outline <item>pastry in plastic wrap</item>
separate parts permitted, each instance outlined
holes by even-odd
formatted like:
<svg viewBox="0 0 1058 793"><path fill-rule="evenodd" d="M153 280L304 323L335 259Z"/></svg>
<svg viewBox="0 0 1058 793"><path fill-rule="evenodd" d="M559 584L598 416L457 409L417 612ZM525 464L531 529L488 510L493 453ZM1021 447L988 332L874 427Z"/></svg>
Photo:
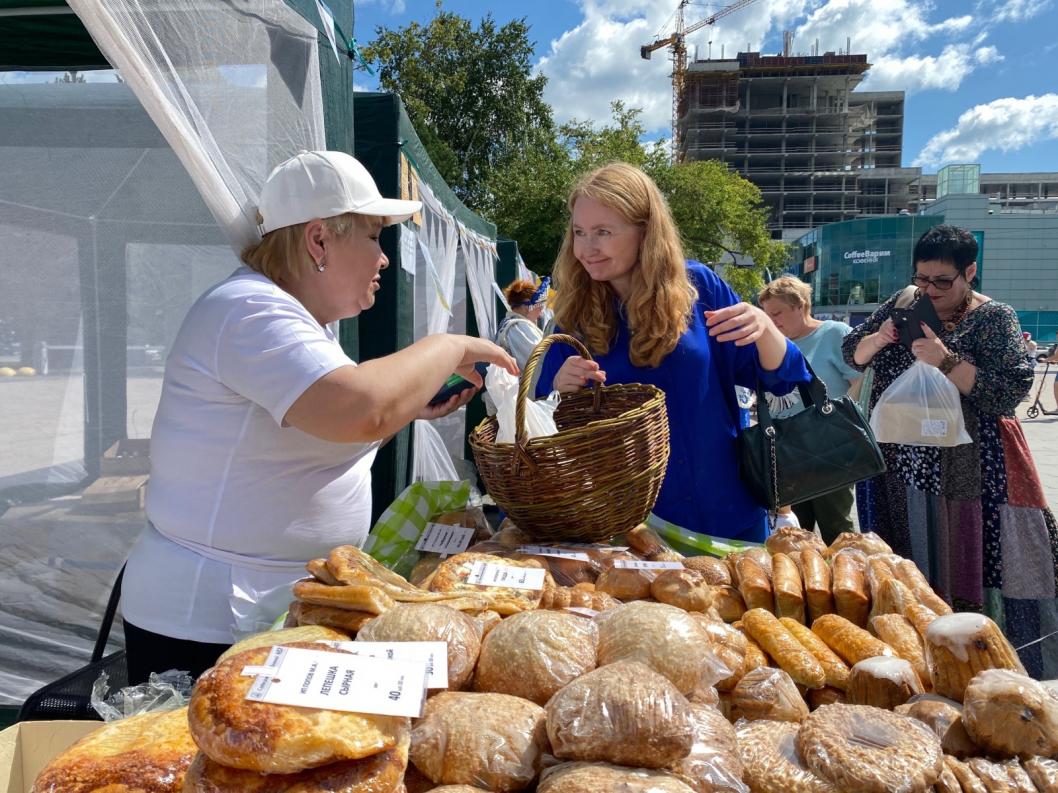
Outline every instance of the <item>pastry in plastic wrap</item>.
<svg viewBox="0 0 1058 793"><path fill-rule="evenodd" d="M339 631L349 636L354 636L371 620L378 615L369 612L355 611L307 603L297 600L290 604L288 614L288 621L292 621L296 626L320 626Z"/></svg>
<svg viewBox="0 0 1058 793"><path fill-rule="evenodd" d="M933 590L927 579L916 564L911 559L901 559L894 565L896 575L915 595L920 602L939 615L952 613L952 607Z"/></svg>
<svg viewBox="0 0 1058 793"><path fill-rule="evenodd" d="M420 772L436 784L469 784L502 793L527 789L536 778L547 743L544 709L527 700L503 694L459 692L443 692L426 701L423 716L412 729L410 759Z"/></svg>
<svg viewBox="0 0 1058 793"><path fill-rule="evenodd" d="M271 774L292 773L338 761L359 759L396 748L406 728L407 719L305 707L299 707L245 700L256 677L241 674L245 666L263 666L270 654L270 647L261 647L244 651L211 668L198 679L189 702L188 719L191 732L198 746L212 760L224 766ZM289 647L320 650L322 646L312 643L292 643ZM341 654L340 649L327 651Z"/></svg>
<svg viewBox="0 0 1058 793"><path fill-rule="evenodd" d="M656 578L650 583L650 594L655 600L689 611L705 613L713 603L712 588L700 572L687 569L672 569L659 571Z"/></svg>
<svg viewBox="0 0 1058 793"><path fill-rule="evenodd" d="M876 656L895 655L893 649L883 642L837 614L823 615L812 624L812 631L829 647L849 664L852 665L864 659Z"/></svg>
<svg viewBox="0 0 1058 793"><path fill-rule="evenodd" d="M1031 777L1019 761L1015 758L1001 763L1008 776L1013 786L1013 789L1018 793L1038 793L1036 786Z"/></svg>
<svg viewBox="0 0 1058 793"><path fill-rule="evenodd" d="M843 704L847 702L844 690L829 686L818 689L811 689L807 691L806 699L810 710L814 710L824 705L837 704Z"/></svg>
<svg viewBox="0 0 1058 793"><path fill-rule="evenodd" d="M691 705L691 716L694 727L694 742L688 756L670 766L667 770L677 776L697 793L749 793L749 789L742 780L743 770L738 750L737 736L731 723L716 709L699 705Z"/></svg>
<svg viewBox="0 0 1058 793"><path fill-rule="evenodd" d="M860 627L865 627L870 608L870 594L867 579L867 565L866 556L859 550L848 548L833 555L830 560L832 572L832 588L836 613Z"/></svg>
<svg viewBox="0 0 1058 793"><path fill-rule="evenodd" d="M872 584L871 596L872 600L871 609L871 617L887 614L896 614L903 615L909 602L917 602L913 594L904 584L894 577L879 579L877 584Z"/></svg>
<svg viewBox="0 0 1058 793"><path fill-rule="evenodd" d="M790 676L784 670L767 667L760 667L745 674L734 688L731 695L732 715L735 719L783 721L788 722L801 722L809 713L808 707Z"/></svg>
<svg viewBox="0 0 1058 793"><path fill-rule="evenodd" d="M733 586L717 585L714 588L714 605L723 620L730 623L740 620L746 610L745 602L739 590Z"/></svg>
<svg viewBox="0 0 1058 793"><path fill-rule="evenodd" d="M449 689L456 690L463 688L471 678L481 645L482 626L471 616L443 605L426 603L412 604L401 604L367 624L357 635L357 641L389 642L408 641L422 642L433 641L443 641L447 643Z"/></svg>
<svg viewBox="0 0 1058 793"><path fill-rule="evenodd" d="M793 619L800 623L805 623L806 614L803 583L797 566L791 557L784 553L775 553L772 557L772 583L774 595L774 612L776 616Z"/></svg>
<svg viewBox="0 0 1058 793"><path fill-rule="evenodd" d="M306 603L357 612L366 612L377 615L395 606L397 602L382 588L366 584L344 585L332 586L313 579L302 579L295 583L292 590L296 599Z"/></svg>
<svg viewBox="0 0 1058 793"><path fill-rule="evenodd" d="M1036 787L1042 793L1058 793L1058 760L1042 757L1033 757L1023 761L1023 765Z"/></svg>
<svg viewBox="0 0 1058 793"><path fill-rule="evenodd" d="M809 628L791 619L784 618L779 621L816 659L824 671L826 685L842 690L846 687L849 675L849 666Z"/></svg>
<svg viewBox="0 0 1058 793"><path fill-rule="evenodd" d="M924 691L930 689L932 685L925 657L924 643L909 621L900 614L880 614L870 619L869 623L871 631L892 648L899 657L909 662L917 675Z"/></svg>
<svg viewBox="0 0 1058 793"><path fill-rule="evenodd" d="M923 724L914 719L872 707L848 704L823 706L812 712L802 724L797 736L798 751L808 767L840 789L860 793L924 793L938 780L943 766L943 755L939 738Z"/></svg>
<svg viewBox="0 0 1058 793"><path fill-rule="evenodd" d="M490 609L474 613L473 618L480 627L483 639L492 629L500 624L503 618L499 613Z"/></svg>
<svg viewBox="0 0 1058 793"><path fill-rule="evenodd" d="M646 570L615 567L611 565L602 571L596 581L596 591L606 594L623 602L646 599L650 596L650 586L657 573L657 570Z"/></svg>
<svg viewBox="0 0 1058 793"><path fill-rule="evenodd" d="M905 704L895 708L896 712L916 719L924 723L941 739L942 748L946 755L950 755L960 759L981 754L981 749L970 737L966 730L962 716L962 706L951 700L934 695L922 695L913 698Z"/></svg>
<svg viewBox="0 0 1058 793"><path fill-rule="evenodd" d="M504 616L537 608L544 590L475 585L467 582L475 563L482 562L521 568L529 567L546 569L545 565L532 558L521 560L504 558L487 554L464 552L444 560L438 567L430 584L430 591L444 593L477 594L484 593L490 600L489 607ZM546 573L544 589L555 585L551 575Z"/></svg>
<svg viewBox="0 0 1058 793"><path fill-rule="evenodd" d="M641 661L672 681L682 693L689 693L700 686L712 685L732 673L713 654L709 637L696 618L680 609L660 603L634 602L600 614L595 619L599 627L598 664L602 666L623 660Z"/></svg>
<svg viewBox="0 0 1058 793"><path fill-rule="evenodd" d="M327 565L327 560L324 558L318 558L309 561L305 567L306 571L311 575L323 583L336 586L343 584L332 573Z"/></svg>
<svg viewBox="0 0 1058 793"><path fill-rule="evenodd" d="M254 634L238 642L221 654L217 661L219 663L236 654L245 650L260 647L268 647L299 642L334 641L348 641L350 637L347 633L323 626L307 625L300 627L293 627Z"/></svg>
<svg viewBox="0 0 1058 793"><path fill-rule="evenodd" d="M753 556L743 555L737 558L735 565L738 577L738 588L748 609L760 608L770 610L774 608L774 598L771 580L771 564L769 559L766 569Z"/></svg>
<svg viewBox="0 0 1058 793"><path fill-rule="evenodd" d="M699 623L709 637L712 651L717 658L728 670L734 670L732 674L715 683L717 688L730 691L741 677L744 660L747 650L748 639L743 632L728 624L722 622L718 623L702 618Z"/></svg>
<svg viewBox="0 0 1058 793"><path fill-rule="evenodd" d="M638 768L624 767L600 763L570 762L551 767L543 772L536 793L694 793L693 789L674 776L665 772Z"/></svg>
<svg viewBox="0 0 1058 793"><path fill-rule="evenodd" d="M832 590L832 575L830 567L820 553L813 549L807 548L801 550L799 557L809 621L811 623L820 616L834 612L834 602Z"/></svg>
<svg viewBox="0 0 1058 793"><path fill-rule="evenodd" d="M937 781L932 789L936 793L963 793L963 788L949 767L945 764Z"/></svg>
<svg viewBox="0 0 1058 793"><path fill-rule="evenodd" d="M963 793L990 793L981 780L973 770L965 763L951 756L945 755L945 766L949 770L959 783Z"/></svg>
<svg viewBox="0 0 1058 793"><path fill-rule="evenodd" d="M488 793L490 792L478 787L466 785L445 785L443 786L430 788L426 793Z"/></svg>
<svg viewBox="0 0 1058 793"><path fill-rule="evenodd" d="M708 556L698 556L694 557L687 557L682 561L686 569L695 570L701 573L708 584L715 586L720 585L730 586L732 582L730 571L726 561Z"/></svg>
<svg viewBox="0 0 1058 793"><path fill-rule="evenodd" d="M539 607L541 609L550 609L557 610L571 608L589 609L595 611L604 611L619 606L621 601L603 592L572 587L558 586L544 590Z"/></svg>
<svg viewBox="0 0 1058 793"><path fill-rule="evenodd" d="M664 768L687 756L694 741L694 724L691 717L691 707L684 695L667 679L643 664L635 661L624 661L608 665L580 677L555 694L547 704L547 731L553 754L561 759L611 763L650 768Z"/></svg>
<svg viewBox="0 0 1058 793"><path fill-rule="evenodd" d="M185 775L198 750L188 729L187 707L176 710L135 716L100 726L50 761L38 776L31 789L33 793L90 793L94 791L112 791L119 793L148 790L152 793L181 793Z"/></svg>
<svg viewBox="0 0 1058 793"><path fill-rule="evenodd" d="M991 669L979 673L967 685L964 696L963 721L971 738L991 754L1004 757L1055 756L1058 752L1058 698L1036 681L1022 674L1003 669Z"/></svg>
<svg viewBox="0 0 1058 793"><path fill-rule="evenodd" d="M934 690L937 694L962 702L966 686L975 675L987 669L1008 669L1025 674L1024 669L1015 651L994 622L986 616L975 613L956 613L937 617L929 624L925 636L927 658Z"/></svg>
<svg viewBox="0 0 1058 793"><path fill-rule="evenodd" d="M821 553L825 551L827 546L815 533L798 527L788 526L776 528L766 540L765 547L772 555L781 553L793 556L799 553L802 549L809 548Z"/></svg>
<svg viewBox="0 0 1058 793"><path fill-rule="evenodd" d="M527 699L543 706L559 689L596 667L596 627L592 621L566 612L538 610L514 615L504 620L483 641L474 679L474 690L509 694Z"/></svg>
<svg viewBox="0 0 1058 793"><path fill-rule="evenodd" d="M855 664L851 669L846 690L847 701L851 704L866 705L890 710L907 702L911 697L923 693L923 688L917 675L909 662L901 658L886 656L867 658Z"/></svg>
<svg viewBox="0 0 1058 793"><path fill-rule="evenodd" d="M788 722L755 721L739 724L736 731L743 768L743 778L753 793L842 793L828 781L818 776L805 765L796 748L798 725Z"/></svg>
<svg viewBox="0 0 1058 793"><path fill-rule="evenodd" d="M822 667L813 654L793 636L774 615L763 609L752 609L743 616L742 622L745 630L778 665L790 675L794 682L809 688L819 688L826 684L826 676Z"/></svg>
<svg viewBox="0 0 1058 793"><path fill-rule="evenodd" d="M984 758L969 758L965 763L982 783L987 793L1018 793L1005 767L1001 764L993 762Z"/></svg>
<svg viewBox="0 0 1058 793"><path fill-rule="evenodd" d="M393 749L359 760L338 762L289 774L262 774L257 772L229 768L214 762L203 753L199 753L188 772L183 793L308 793L382 793L398 790L408 762L408 736L406 731L398 746Z"/></svg>
<svg viewBox="0 0 1058 793"><path fill-rule="evenodd" d="M893 554L892 549L880 536L873 532L860 533L856 532L843 532L832 542L823 555L828 559L844 548L854 548L863 552L868 556L879 553L886 554Z"/></svg>

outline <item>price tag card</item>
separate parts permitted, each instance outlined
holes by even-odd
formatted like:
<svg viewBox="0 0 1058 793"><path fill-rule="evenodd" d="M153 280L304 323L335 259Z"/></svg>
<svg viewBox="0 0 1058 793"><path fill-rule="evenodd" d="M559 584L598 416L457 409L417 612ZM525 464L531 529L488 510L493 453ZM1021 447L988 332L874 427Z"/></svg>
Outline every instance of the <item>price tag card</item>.
<svg viewBox="0 0 1058 793"><path fill-rule="evenodd" d="M518 547L517 552L532 555L571 559L586 562L590 562L590 558L587 554L582 552L548 546L532 545Z"/></svg>
<svg viewBox="0 0 1058 793"><path fill-rule="evenodd" d="M629 550L629 546L617 546L602 544L570 542L563 542L563 546L569 548L579 548L602 551L603 552L623 552Z"/></svg>
<svg viewBox="0 0 1058 793"><path fill-rule="evenodd" d="M614 560L613 567L620 569L655 570L682 569L685 567L682 562L674 561L654 561L632 560Z"/></svg>
<svg viewBox="0 0 1058 793"><path fill-rule="evenodd" d="M473 585L503 587L532 590L542 590L544 587L546 572L543 568L517 567L490 562L477 561L472 564L471 570L466 582Z"/></svg>
<svg viewBox="0 0 1058 793"><path fill-rule="evenodd" d="M566 607L565 611L584 617L593 618L598 615L598 611L589 608L579 607Z"/></svg>
<svg viewBox="0 0 1058 793"><path fill-rule="evenodd" d="M420 717L426 692L427 668L423 662L398 661L317 650L276 646L271 651L265 664L272 671L257 676L247 695L246 700L296 706L391 716Z"/></svg>
<svg viewBox="0 0 1058 793"><path fill-rule="evenodd" d="M452 526L428 522L424 531L415 546L416 551L439 553L445 556L452 555L465 551L469 545L476 529L459 526Z"/></svg>
<svg viewBox="0 0 1058 793"><path fill-rule="evenodd" d="M335 641L322 641L319 643L357 655L390 660L422 663L426 665L427 673L427 687L431 689L443 689L448 687L448 662L447 643L443 641L376 642L360 641L339 642Z"/></svg>
<svg viewBox="0 0 1058 793"><path fill-rule="evenodd" d="M921 421L921 433L922 437L937 438L943 438L947 436L948 432L948 421L940 419L925 419Z"/></svg>

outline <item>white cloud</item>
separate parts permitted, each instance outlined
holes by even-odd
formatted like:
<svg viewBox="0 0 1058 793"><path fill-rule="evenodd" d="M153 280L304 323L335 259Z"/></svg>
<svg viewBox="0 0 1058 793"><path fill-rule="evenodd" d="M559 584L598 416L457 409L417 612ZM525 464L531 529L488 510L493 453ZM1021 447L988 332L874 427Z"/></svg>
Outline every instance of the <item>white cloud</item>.
<svg viewBox="0 0 1058 793"><path fill-rule="evenodd" d="M994 149L1006 152L1027 147L1039 142L1058 138L1058 94L1050 93L1040 96L1028 96L1023 98L1007 97L973 107L962 114L955 127L936 134L928 141L913 164L917 166L939 166L949 162L975 162L985 150Z"/></svg>
<svg viewBox="0 0 1058 793"><path fill-rule="evenodd" d="M794 31L794 53L809 54L818 42L820 52L845 50L850 39L853 52L867 54L873 66L863 87L868 90L902 89L910 92L932 89L956 90L975 69L1003 60L999 50L984 43L987 34L979 32L983 20L967 14L934 18L934 4L920 0L762 0L688 36L689 57L733 57L737 52L775 46L786 29ZM668 47L656 50L649 61L639 58L640 47L672 32L674 3L646 0L579 0L583 17L580 24L553 41L537 67L549 80L545 95L560 122L575 118L604 122L610 119L610 102L615 99L643 110L644 125L649 131L667 128L671 119L671 64ZM685 25L691 26L704 6L690 5ZM1020 4L1037 3L1041 0L1012 0Z"/></svg>
<svg viewBox="0 0 1058 793"><path fill-rule="evenodd" d="M358 5L376 5L381 6L387 9L389 13L395 15L404 13L406 6L405 0L358 0Z"/></svg>
<svg viewBox="0 0 1058 793"><path fill-rule="evenodd" d="M1051 0L994 0L990 3L978 2L978 10L987 13L995 22L1020 22L1036 16L1051 5Z"/></svg>

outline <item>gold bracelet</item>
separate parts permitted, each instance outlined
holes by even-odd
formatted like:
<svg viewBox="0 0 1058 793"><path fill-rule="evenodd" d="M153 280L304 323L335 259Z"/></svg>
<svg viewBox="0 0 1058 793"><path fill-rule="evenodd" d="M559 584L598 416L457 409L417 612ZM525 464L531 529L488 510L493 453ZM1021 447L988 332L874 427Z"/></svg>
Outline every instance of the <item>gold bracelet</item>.
<svg viewBox="0 0 1058 793"><path fill-rule="evenodd" d="M961 358L957 353L949 351L942 360L938 368L943 375L949 375L958 364L962 362Z"/></svg>

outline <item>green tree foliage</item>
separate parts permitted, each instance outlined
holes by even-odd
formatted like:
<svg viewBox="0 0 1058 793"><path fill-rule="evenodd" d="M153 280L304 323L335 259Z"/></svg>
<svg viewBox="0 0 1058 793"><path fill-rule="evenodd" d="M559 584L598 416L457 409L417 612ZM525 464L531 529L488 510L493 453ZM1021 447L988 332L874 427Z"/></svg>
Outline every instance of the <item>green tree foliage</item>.
<svg viewBox="0 0 1058 793"><path fill-rule="evenodd" d="M364 50L365 57L378 63L380 87L400 95L432 159L455 192L471 208L478 209L486 203L487 178L500 161L546 144L554 134L551 110L542 98L546 77L532 74L533 44L524 18L498 26L491 15L486 15L475 29L467 18L442 10L438 1L438 11L428 25L413 22L402 29L376 29L376 37Z"/></svg>

